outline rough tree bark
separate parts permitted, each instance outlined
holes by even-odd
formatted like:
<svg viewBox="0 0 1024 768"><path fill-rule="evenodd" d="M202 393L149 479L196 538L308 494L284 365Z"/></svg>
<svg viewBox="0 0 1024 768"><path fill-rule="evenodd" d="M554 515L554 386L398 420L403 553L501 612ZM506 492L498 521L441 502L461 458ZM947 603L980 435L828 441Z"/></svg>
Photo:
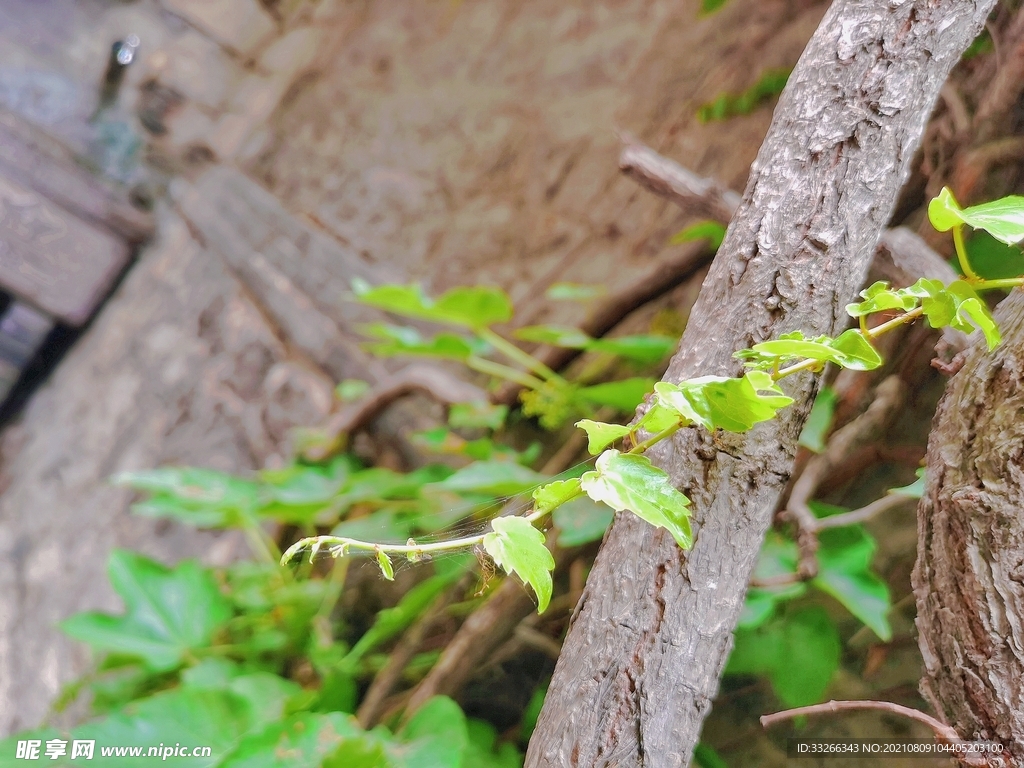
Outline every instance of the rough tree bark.
<svg viewBox="0 0 1024 768"><path fill-rule="evenodd" d="M732 352L789 330L832 334L846 324L843 308L859 287L875 244L890 215L938 91L966 47L979 31L995 0L838 0L829 10L791 76L752 171L744 197L703 288L666 379L674 381L705 374L735 375L742 371ZM690 428L650 453L692 500L696 535L694 548L685 554L664 534L631 515L619 515L605 540L572 623L527 758L527 766L681 766L689 761L730 649L732 633L763 536L791 470L796 439L817 385L813 376L801 376L786 385L797 405L745 436L709 435Z"/></svg>
<svg viewBox="0 0 1024 768"><path fill-rule="evenodd" d="M960 371L951 380L937 410L929 440L926 490L918 509L919 547L913 583L917 598L919 641L926 668L921 690L940 715L966 739L976 734L999 742L1019 761L1024 761L1024 515L1024 443L1021 438L1021 414L1024 409L1024 292L1015 291L995 313L1005 342L991 353L977 340Z"/></svg>

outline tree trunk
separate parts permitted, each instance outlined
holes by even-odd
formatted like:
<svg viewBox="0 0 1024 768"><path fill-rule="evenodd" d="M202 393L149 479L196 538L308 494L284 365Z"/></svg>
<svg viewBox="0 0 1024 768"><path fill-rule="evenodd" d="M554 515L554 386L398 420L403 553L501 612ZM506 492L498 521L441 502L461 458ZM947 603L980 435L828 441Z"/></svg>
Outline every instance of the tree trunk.
<svg viewBox="0 0 1024 768"><path fill-rule="evenodd" d="M918 509L919 543L913 585L917 597L919 642L926 667L922 691L939 714L965 738L978 736L1000 742L1019 761L1024 759L1024 515L1024 448L1020 418L1024 408L1024 292L1016 291L999 307L996 316L1005 340L992 354L978 340L939 403L929 441L926 490Z"/></svg>
<svg viewBox="0 0 1024 768"><path fill-rule="evenodd" d="M918 1L839 0L830 8L793 73L752 171L744 198L704 286L666 380L675 381L706 374L735 375L742 371L732 352L789 330L833 334L847 324L843 305L854 297L882 227L886 224L941 85L983 23L995 0L944 0ZM786 384L797 405L745 436L702 433L690 428L650 453L692 500L696 535L694 549L684 554L666 534L629 515L619 515L603 545L576 612L527 756L527 766L682 766L689 760L731 647L731 637L763 536L791 471L797 436L816 389L814 377L804 375Z"/></svg>

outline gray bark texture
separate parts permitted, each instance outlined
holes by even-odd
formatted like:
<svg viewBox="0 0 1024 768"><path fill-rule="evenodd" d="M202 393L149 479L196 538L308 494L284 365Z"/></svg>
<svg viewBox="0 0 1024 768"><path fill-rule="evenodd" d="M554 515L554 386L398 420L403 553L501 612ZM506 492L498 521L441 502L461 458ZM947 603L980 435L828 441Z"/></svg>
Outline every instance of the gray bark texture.
<svg viewBox="0 0 1024 768"><path fill-rule="evenodd" d="M942 718L965 738L978 736L1000 742L1019 762L1024 760L1024 515L1024 466L1021 415L1024 410L1024 293L1018 290L1000 305L996 315L1005 342L992 353L977 339L961 370L952 379L938 407L928 446L926 490L918 509L919 546L913 582L917 598L919 642L926 667L921 690Z"/></svg>
<svg viewBox="0 0 1024 768"><path fill-rule="evenodd" d="M843 306L855 296L880 233L889 218L940 87L968 44L979 32L995 0L838 0L828 11L791 76L752 171L743 200L704 285L666 379L670 382L707 374L736 375L742 371L732 352L796 328L812 335L840 331L847 322ZM605 540L571 624L526 761L526 766L683 766L688 762L717 689L747 586L764 535L791 471L797 437L816 389L816 378L802 375L785 384L796 405L742 437L685 430L649 453L693 501L696 542L689 552L680 551L669 536L629 514L620 514Z"/></svg>

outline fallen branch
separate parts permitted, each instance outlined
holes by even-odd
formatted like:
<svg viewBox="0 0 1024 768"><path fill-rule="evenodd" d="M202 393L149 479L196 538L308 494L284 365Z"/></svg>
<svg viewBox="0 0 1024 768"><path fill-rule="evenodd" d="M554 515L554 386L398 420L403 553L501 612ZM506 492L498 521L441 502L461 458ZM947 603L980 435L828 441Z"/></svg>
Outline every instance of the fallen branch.
<svg viewBox="0 0 1024 768"><path fill-rule="evenodd" d="M739 195L713 179L701 177L628 136L623 136L624 146L619 159L619 169L652 192L678 205L685 213L726 223L732 218L741 201Z"/></svg>

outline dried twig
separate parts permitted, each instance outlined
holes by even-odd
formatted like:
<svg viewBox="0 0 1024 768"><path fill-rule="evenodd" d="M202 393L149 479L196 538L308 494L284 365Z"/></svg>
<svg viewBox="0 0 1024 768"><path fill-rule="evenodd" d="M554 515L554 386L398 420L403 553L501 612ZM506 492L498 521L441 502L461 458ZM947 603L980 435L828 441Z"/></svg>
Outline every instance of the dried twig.
<svg viewBox="0 0 1024 768"><path fill-rule="evenodd" d="M675 203L686 213L725 222L730 220L741 202L741 196L712 179L700 177L650 148L638 143L630 137L623 136L625 145L620 155L619 169L649 190Z"/></svg>
<svg viewBox="0 0 1024 768"><path fill-rule="evenodd" d="M856 701L833 701L825 703L795 708L762 716L760 720L762 727L767 728L784 721L808 715L833 714L842 711L855 711L872 710L883 711L909 718L925 725L933 731L937 739L944 743L956 743L960 741L960 737L954 729L931 716L921 711L891 702L870 700Z"/></svg>

